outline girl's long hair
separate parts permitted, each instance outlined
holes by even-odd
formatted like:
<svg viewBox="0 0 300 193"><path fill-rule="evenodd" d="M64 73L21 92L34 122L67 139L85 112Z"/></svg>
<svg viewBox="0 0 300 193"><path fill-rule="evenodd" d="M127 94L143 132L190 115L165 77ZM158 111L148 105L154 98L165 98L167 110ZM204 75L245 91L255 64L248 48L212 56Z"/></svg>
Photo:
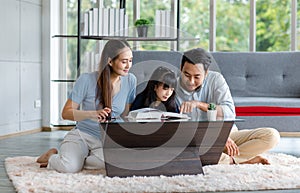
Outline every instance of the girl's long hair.
<svg viewBox="0 0 300 193"><path fill-rule="evenodd" d="M163 88L176 88L177 83L176 74L172 71L169 69L165 67L158 67L153 73L149 80L145 89L142 93L143 96L145 96L144 106L149 107L153 107L150 105L157 100L157 96L155 91L155 87L157 87L163 84ZM161 109L160 110L172 112L178 112L175 100L175 89L172 94L167 101L162 101L162 105L155 108Z"/></svg>
<svg viewBox="0 0 300 193"><path fill-rule="evenodd" d="M102 52L101 57L99 64L99 71L97 82L97 92L96 97L99 101L99 109L102 108L107 107L112 108L112 93L113 87L110 78L113 68L109 65L109 61L115 61L124 50L124 48L130 48L129 44L125 41L117 40L109 40L105 45Z"/></svg>

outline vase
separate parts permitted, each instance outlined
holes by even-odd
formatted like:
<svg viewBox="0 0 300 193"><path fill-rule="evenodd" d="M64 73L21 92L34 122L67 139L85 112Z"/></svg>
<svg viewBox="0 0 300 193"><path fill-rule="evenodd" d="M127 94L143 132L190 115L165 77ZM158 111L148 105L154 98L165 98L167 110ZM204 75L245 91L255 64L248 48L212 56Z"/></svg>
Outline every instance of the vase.
<svg viewBox="0 0 300 193"><path fill-rule="evenodd" d="M147 37L148 27L149 26L137 26L136 30L137 28L138 37Z"/></svg>
<svg viewBox="0 0 300 193"><path fill-rule="evenodd" d="M207 113L207 117L208 121L216 121L217 114L217 110L208 110Z"/></svg>

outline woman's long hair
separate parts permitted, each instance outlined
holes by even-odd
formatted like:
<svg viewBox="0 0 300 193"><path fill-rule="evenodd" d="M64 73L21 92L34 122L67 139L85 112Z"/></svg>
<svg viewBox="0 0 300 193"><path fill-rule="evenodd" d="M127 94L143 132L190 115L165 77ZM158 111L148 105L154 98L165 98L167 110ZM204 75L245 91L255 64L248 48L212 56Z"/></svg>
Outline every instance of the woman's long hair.
<svg viewBox="0 0 300 193"><path fill-rule="evenodd" d="M174 88L176 89L177 82L176 75L174 72L169 69L165 67L157 67L159 68L155 69L150 78L145 89L142 93L142 94L145 98L144 105L146 107L150 107L157 108L164 111L174 112L178 112L175 100L175 89L172 94L168 99L167 101L162 101L162 105L161 105L157 107L153 107L153 102L157 101L157 96L155 91L155 87L161 86L162 84L164 89L170 88Z"/></svg>
<svg viewBox="0 0 300 193"><path fill-rule="evenodd" d="M112 68L109 64L109 60L110 61L114 62L124 50L124 48L130 48L129 44L125 41L117 40L109 40L105 45L102 52L101 57L99 64L99 72L97 82L97 93L96 97L99 101L99 107L97 108L102 108L107 107L112 108L112 94L113 86L110 80L110 77L113 69Z"/></svg>

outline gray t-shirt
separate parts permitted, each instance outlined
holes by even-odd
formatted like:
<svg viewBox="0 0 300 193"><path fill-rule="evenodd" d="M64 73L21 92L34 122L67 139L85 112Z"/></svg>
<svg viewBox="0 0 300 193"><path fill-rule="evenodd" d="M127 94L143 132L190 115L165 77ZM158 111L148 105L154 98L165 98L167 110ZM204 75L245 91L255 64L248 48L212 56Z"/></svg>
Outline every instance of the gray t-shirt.
<svg viewBox="0 0 300 193"><path fill-rule="evenodd" d="M79 78L78 78L70 95L69 94L69 99L76 103L81 105L81 110L96 110L98 105L99 101L95 101L97 91L96 87L97 83L98 72L93 72L91 73L87 73L81 74ZM133 74L129 73L128 76L121 76L121 87L119 92L113 97L112 108L112 117L118 117L122 114L125 109L126 105L132 103L135 97L136 93L136 78ZM87 133L100 139L100 131L98 122L90 119L85 119L87 120L77 121L76 128L83 132Z"/></svg>
<svg viewBox="0 0 300 193"><path fill-rule="evenodd" d="M176 101L179 106L185 101L189 101L194 100L203 102L208 103L214 103L221 106L223 110L224 116L224 120L230 120L235 119L235 108L232 96L227 83L224 78L220 73L213 71L209 71L207 76L204 81L202 87L193 92L189 92L183 89L180 84L180 79L178 82L176 92ZM196 120L207 120L207 113L202 111L196 107L189 115Z"/></svg>

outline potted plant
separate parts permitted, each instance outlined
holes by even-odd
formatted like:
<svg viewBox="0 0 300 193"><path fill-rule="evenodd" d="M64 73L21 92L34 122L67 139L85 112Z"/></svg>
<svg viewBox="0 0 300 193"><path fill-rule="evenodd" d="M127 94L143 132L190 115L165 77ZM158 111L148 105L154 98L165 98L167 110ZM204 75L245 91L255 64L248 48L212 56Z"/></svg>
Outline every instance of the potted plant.
<svg viewBox="0 0 300 193"><path fill-rule="evenodd" d="M215 103L210 103L208 104L208 108L207 115L208 121L216 121L217 114L216 105Z"/></svg>
<svg viewBox="0 0 300 193"><path fill-rule="evenodd" d="M135 28L136 27L138 35L138 37L147 37L148 28L151 23L150 20L143 18L139 18L141 19L137 19L134 24Z"/></svg>

